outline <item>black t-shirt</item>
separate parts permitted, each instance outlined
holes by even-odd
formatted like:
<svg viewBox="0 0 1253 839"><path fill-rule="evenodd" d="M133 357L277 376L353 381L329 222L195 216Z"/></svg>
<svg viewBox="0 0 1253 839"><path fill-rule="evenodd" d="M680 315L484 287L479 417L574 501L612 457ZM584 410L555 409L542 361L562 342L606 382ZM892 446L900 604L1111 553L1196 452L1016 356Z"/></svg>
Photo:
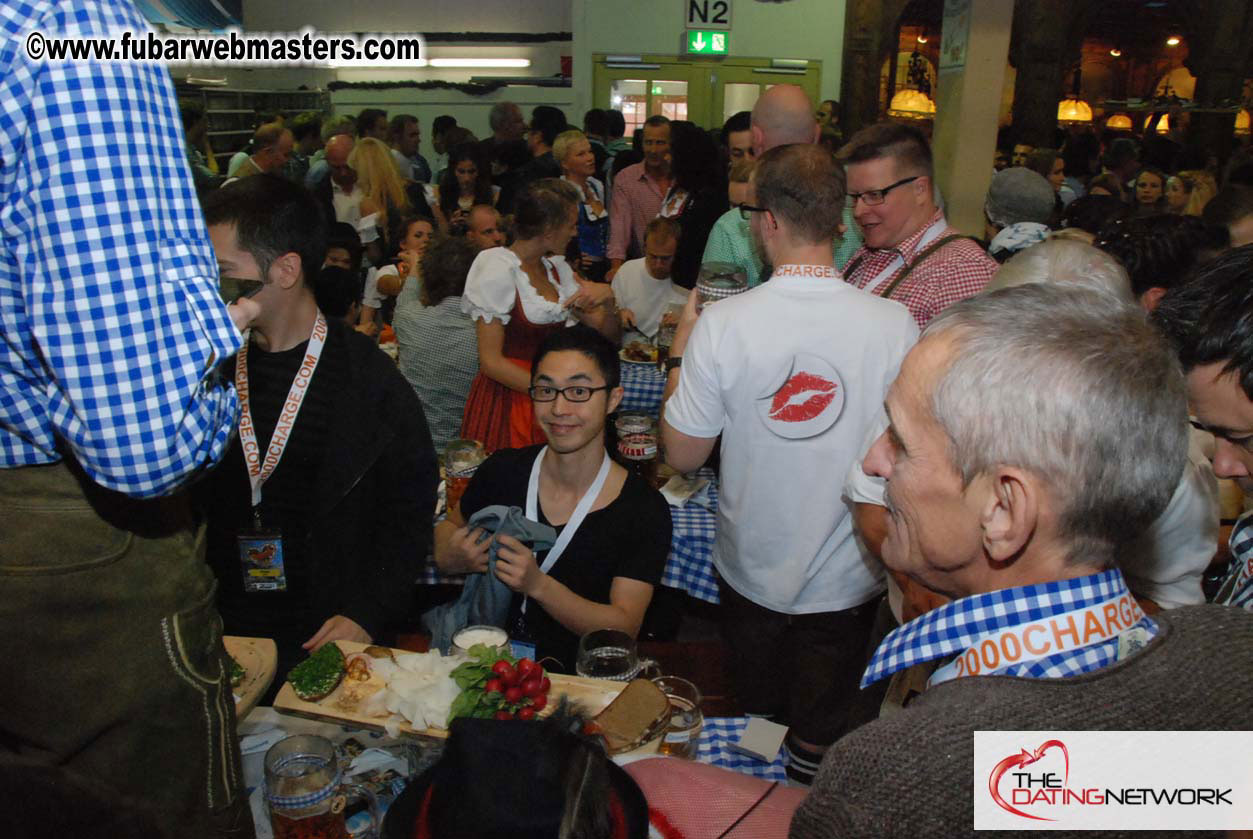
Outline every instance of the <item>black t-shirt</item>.
<svg viewBox="0 0 1253 839"><path fill-rule="evenodd" d="M245 593L236 537L240 530L252 527L251 490L238 435L233 439L219 467L209 476L207 557L219 581L219 604L227 633L276 638L281 646L309 638L331 614L324 614L326 594L316 591L318 571L311 566L311 520L319 472L328 447L336 396L345 388L349 369L344 346L331 329L279 464L262 487L261 516L263 527L281 529L287 591ZM250 345L248 356L248 376L251 413L260 450L264 454L308 345L304 342L289 350L271 353ZM224 365L224 373L234 379L234 357Z"/></svg>
<svg viewBox="0 0 1253 839"><path fill-rule="evenodd" d="M603 509L590 512L549 574L576 594L592 602L608 604L613 577L625 577L656 585L660 580L671 545L671 521L669 507L658 491L630 472L618 497ZM467 520L478 510L497 503L525 509L527 488L531 469L541 446L498 451L479 466L459 505ZM579 638L551 617L540 605L532 601L527 608L526 626L537 647L537 658L551 656L563 664L550 669L573 673ZM520 611L521 597L515 593L508 626L512 628ZM539 503L537 511L540 523L549 524ZM540 552L536 558L541 565L547 552ZM554 527L559 535L564 526Z"/></svg>

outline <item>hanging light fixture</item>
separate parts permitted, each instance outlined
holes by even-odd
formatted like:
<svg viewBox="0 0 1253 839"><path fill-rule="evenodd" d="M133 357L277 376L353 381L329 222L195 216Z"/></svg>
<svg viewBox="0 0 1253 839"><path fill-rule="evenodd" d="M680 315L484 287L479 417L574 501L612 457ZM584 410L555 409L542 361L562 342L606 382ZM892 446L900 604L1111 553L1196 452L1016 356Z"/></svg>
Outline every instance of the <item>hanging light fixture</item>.
<svg viewBox="0 0 1253 839"><path fill-rule="evenodd" d="M1181 38L1176 35L1172 35L1166 39L1166 45L1169 47L1174 47L1178 46L1181 42Z"/></svg>
<svg viewBox="0 0 1253 839"><path fill-rule="evenodd" d="M1246 109L1242 109L1236 114L1234 133L1238 136L1249 136L1251 132L1251 118L1250 111Z"/></svg>
<svg viewBox="0 0 1253 839"><path fill-rule="evenodd" d="M1126 114L1119 113L1109 117L1106 123L1107 128L1115 130L1127 130L1129 131L1133 129L1133 124L1131 118Z"/></svg>
<svg viewBox="0 0 1253 839"><path fill-rule="evenodd" d="M1116 58L1122 56L1122 52L1119 48L1113 48L1109 50L1109 55Z"/></svg>
<svg viewBox="0 0 1253 839"><path fill-rule="evenodd" d="M1168 134L1170 131L1169 114L1163 114L1155 129L1156 133L1162 135ZM1152 118L1150 114L1149 121Z"/></svg>
<svg viewBox="0 0 1253 839"><path fill-rule="evenodd" d="M889 116L911 119L926 119L933 118L936 112L936 107L933 101L921 91L913 89L902 89L894 95L889 105L888 112Z"/></svg>
<svg viewBox="0 0 1253 839"><path fill-rule="evenodd" d="M1057 117L1059 123L1065 125L1090 124L1094 118L1091 106L1080 97L1080 69L1076 68L1072 85L1072 93L1059 102Z"/></svg>
<svg viewBox="0 0 1253 839"><path fill-rule="evenodd" d="M1093 113L1090 105L1080 98L1069 97L1059 102L1057 117L1059 123L1066 124L1084 124L1091 123L1093 119Z"/></svg>

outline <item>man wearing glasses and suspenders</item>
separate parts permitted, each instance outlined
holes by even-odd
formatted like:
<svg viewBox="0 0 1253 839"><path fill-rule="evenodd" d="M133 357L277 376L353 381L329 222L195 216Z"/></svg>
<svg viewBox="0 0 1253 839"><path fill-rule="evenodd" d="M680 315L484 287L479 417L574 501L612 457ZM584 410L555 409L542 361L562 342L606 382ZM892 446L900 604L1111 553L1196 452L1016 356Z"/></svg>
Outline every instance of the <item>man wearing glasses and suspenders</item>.
<svg viewBox="0 0 1253 839"><path fill-rule="evenodd" d="M903 303L914 317L920 329L949 305L983 291L998 267L977 242L950 227L933 197L934 174L930 148L923 134L915 128L891 123L878 123L855 133L844 155L848 187L847 200L864 238L864 245L842 269L846 282L877 295Z"/></svg>

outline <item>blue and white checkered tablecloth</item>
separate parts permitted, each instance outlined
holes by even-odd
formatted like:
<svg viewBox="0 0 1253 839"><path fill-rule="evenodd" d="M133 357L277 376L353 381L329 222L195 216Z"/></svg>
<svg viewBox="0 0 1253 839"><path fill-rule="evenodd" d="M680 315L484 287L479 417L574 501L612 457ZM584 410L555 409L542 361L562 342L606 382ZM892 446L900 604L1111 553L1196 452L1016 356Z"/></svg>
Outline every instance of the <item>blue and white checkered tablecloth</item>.
<svg viewBox="0 0 1253 839"><path fill-rule="evenodd" d="M716 527L716 513L718 498L718 486L712 470L702 468L697 475L710 480L709 488L701 494L703 506L690 501L682 508L671 505L672 527L671 551L663 573L662 584L685 591L692 597L714 604L719 604L718 588L712 562L712 551Z"/></svg>
<svg viewBox="0 0 1253 839"><path fill-rule="evenodd" d="M773 781L786 781L786 764L782 747L771 763L765 763L730 750L728 746L739 739L749 722L749 717L724 718L706 717L697 748L696 759L702 762L729 769Z"/></svg>
<svg viewBox="0 0 1253 839"><path fill-rule="evenodd" d="M703 492L700 504L690 502L682 508L671 506L673 528L671 548L661 581L662 585L681 590L693 597L712 604L719 604L718 588L712 563L712 549L715 535L718 488L712 470L702 468L698 475L711 480L707 491ZM419 578L419 584L443 584L462 585L465 577L458 575L448 576L440 574L432 561L428 560Z"/></svg>
<svg viewBox="0 0 1253 839"><path fill-rule="evenodd" d="M666 378L655 364L640 364L623 362L621 366L621 382L624 389L624 396L619 411L640 411L655 417L659 415Z"/></svg>

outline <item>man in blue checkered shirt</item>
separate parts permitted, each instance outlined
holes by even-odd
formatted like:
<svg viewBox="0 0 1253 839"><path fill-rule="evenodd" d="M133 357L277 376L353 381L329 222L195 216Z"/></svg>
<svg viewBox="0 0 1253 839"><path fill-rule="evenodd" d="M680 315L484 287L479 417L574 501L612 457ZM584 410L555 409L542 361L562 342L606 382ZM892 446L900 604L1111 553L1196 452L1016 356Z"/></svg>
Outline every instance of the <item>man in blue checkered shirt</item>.
<svg viewBox="0 0 1253 839"><path fill-rule="evenodd" d="M238 407L234 389L214 376L215 363L235 352L255 306L249 301L229 312L217 296L216 268L185 159L180 117L167 71L158 65L34 60L27 49L32 37L103 35L147 26L128 0L70 3L16 1L0 6L0 469L0 636L0 676L7 688L0 719L0 751L105 781L124 795L140 798L172 835L252 835L252 822L243 796L230 679L226 677L212 575L204 563L198 518L179 487L220 458L230 440Z"/></svg>
<svg viewBox="0 0 1253 839"><path fill-rule="evenodd" d="M889 633L870 661L862 686L910 669L926 668L919 696L841 739L827 753L810 793L792 819L790 837L861 836L900 837L969 835L979 795L990 795L987 775L975 775L974 731L1164 731L1245 729L1253 690L1253 614L1206 604L1145 615L1124 581L1118 564L1169 502L1188 456L1185 382L1173 354L1140 311L1094 289L1033 283L966 299L939 314L907 357L884 402L890 424L863 459L866 472L885 479L888 517L881 555L887 566L951 600Z"/></svg>

